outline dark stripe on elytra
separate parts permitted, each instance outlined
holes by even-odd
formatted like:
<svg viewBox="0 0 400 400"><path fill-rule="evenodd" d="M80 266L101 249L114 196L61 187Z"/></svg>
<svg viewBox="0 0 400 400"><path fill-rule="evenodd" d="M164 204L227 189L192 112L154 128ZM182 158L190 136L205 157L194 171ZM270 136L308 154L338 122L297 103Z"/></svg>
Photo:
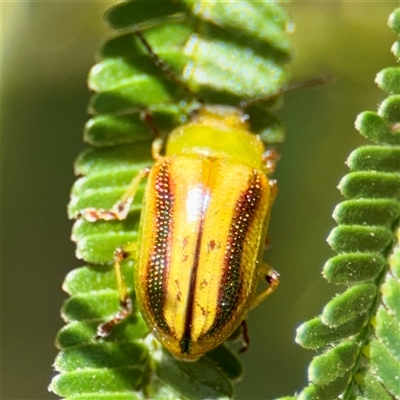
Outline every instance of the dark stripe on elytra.
<svg viewBox="0 0 400 400"><path fill-rule="evenodd" d="M246 238L255 216L259 205L263 190L259 173L255 170L249 181L247 189L241 193L235 206L235 210L230 225L226 250L223 263L223 272L219 286L218 305L215 320L209 331L204 336L204 338L209 337L219 332L223 326L229 322L237 308L241 294L242 288L242 260L243 250Z"/></svg>
<svg viewBox="0 0 400 400"><path fill-rule="evenodd" d="M195 253L191 275L188 299L189 299L188 305L188 309L185 321L185 328L184 333L180 342L180 346L182 354L190 354L192 346L191 329L193 321L194 308L195 304L194 299L196 284L197 273L198 271L201 248L202 237L203 233L205 212L204 208L202 203L203 212L202 210L198 234L196 242L196 246Z"/></svg>
<svg viewBox="0 0 400 400"><path fill-rule="evenodd" d="M155 231L154 233L155 241L149 257L149 262L147 268L147 299L150 310L159 328L169 333L170 329L164 317L163 312L168 271L170 264L170 244L173 220L174 197L171 190L169 169L171 161L167 160L160 165L159 170L155 176L154 188L155 198L155 209L151 211L155 214Z"/></svg>

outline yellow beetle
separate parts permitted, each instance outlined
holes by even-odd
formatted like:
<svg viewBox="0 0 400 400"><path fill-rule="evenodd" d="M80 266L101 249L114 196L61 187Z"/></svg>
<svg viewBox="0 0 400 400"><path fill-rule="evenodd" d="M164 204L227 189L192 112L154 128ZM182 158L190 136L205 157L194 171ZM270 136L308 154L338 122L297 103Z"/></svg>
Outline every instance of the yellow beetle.
<svg viewBox="0 0 400 400"><path fill-rule="evenodd" d="M174 129L167 139L165 155L160 155L160 142L156 140L153 146L155 163L151 169L145 169L134 178L125 196L110 210L86 209L83 213L88 220L125 218L140 181L144 176L148 175L141 218L134 277L135 291L140 311L153 335L178 359L194 361L229 338L244 320L248 311L256 306L277 288L280 276L262 262L271 209L277 190L275 181L268 179L269 170L264 145L258 136L250 132L246 117L238 108L223 106L203 106L189 122ZM133 250L134 245L116 250L115 259L122 309L111 321L99 327L98 336L106 336L113 325L119 322L131 311L131 303L121 276L119 263ZM256 294L259 278L267 278L269 287Z"/></svg>

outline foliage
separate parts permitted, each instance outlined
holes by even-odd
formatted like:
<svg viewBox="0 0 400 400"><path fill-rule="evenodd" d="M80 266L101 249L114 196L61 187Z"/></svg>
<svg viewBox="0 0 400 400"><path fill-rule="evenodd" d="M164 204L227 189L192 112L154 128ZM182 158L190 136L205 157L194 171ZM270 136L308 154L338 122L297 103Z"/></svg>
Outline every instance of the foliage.
<svg viewBox="0 0 400 400"><path fill-rule="evenodd" d="M360 147L352 152L347 161L350 171L340 182L339 188L346 199L335 208L334 217L339 225L329 234L328 242L338 255L328 260L323 269L323 275L330 282L337 285L346 285L347 289L332 299L324 308L321 315L305 323L298 328L296 341L304 347L323 351L311 361L308 371L309 384L297 397L301 399L335 399L339 397L346 399L400 399L400 246L399 242L400 190L400 67L392 67L381 70L376 79L376 84L390 96L380 105L377 113L366 111L357 116L356 127L360 133L376 144ZM389 26L400 36L400 8L390 15ZM391 50L400 62L399 44L397 40Z"/></svg>

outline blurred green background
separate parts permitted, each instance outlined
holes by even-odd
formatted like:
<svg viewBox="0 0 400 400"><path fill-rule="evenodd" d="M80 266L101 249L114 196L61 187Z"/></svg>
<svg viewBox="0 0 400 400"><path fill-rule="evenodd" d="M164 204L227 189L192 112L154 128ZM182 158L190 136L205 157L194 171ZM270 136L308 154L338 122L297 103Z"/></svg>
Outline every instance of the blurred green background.
<svg viewBox="0 0 400 400"><path fill-rule="evenodd" d="M83 147L80 134L87 117L85 110L89 97L85 82L88 71L94 62L94 55L105 35L111 33L103 26L101 15L112 2L2 2L2 124L3 129L2 152L3 170L2 259L2 399L50 399L56 397L46 391L53 372L51 366L56 353L53 343L57 331L62 325L58 310L66 297L60 289L66 272L82 264L74 258L74 246L69 239L71 224L66 217L66 206L73 181L72 162ZM339 180L347 170L343 163L354 146L366 143L352 127L357 113L367 109L375 111L377 105L386 96L372 83L379 69L395 64L389 50L396 37L386 25L388 14L399 4L395 2L295 2L284 5L296 26L293 38L296 54L293 64L293 80L332 73L337 81L320 87L286 94L285 106L279 113L287 127L288 133L276 176L279 181L280 192L273 214L270 233L271 247L266 259L282 274L282 284L276 294L251 314L249 321L251 348L242 358L246 368L244 377L237 387L237 399L271 399L300 390L306 382L306 366L314 353L302 349L294 343L295 328L303 321L315 316L337 289L322 279L320 272L323 262L333 254L324 240L335 223L331 218L333 206L342 199L336 188Z"/></svg>

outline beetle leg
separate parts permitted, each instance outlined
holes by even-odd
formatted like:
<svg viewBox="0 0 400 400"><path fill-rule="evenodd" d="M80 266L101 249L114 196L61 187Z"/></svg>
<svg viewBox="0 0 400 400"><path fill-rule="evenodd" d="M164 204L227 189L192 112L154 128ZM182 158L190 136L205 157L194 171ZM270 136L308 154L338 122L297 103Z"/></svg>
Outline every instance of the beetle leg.
<svg viewBox="0 0 400 400"><path fill-rule="evenodd" d="M269 148L263 153L262 158L264 165L268 172L268 174L274 172L276 168L276 165L280 158L280 153L274 148Z"/></svg>
<svg viewBox="0 0 400 400"><path fill-rule="evenodd" d="M150 168L144 168L133 178L122 198L115 203L112 208L108 210L104 209L87 208L80 213L80 216L83 216L86 220L90 222L94 222L98 220L122 220L126 218L128 214L133 200L136 193L141 180L149 174Z"/></svg>
<svg viewBox="0 0 400 400"><path fill-rule="evenodd" d="M241 354L247 351L249 347L250 343L250 340L248 330L248 326L246 320L243 320L241 324L241 329L243 345L241 349L237 352L240 354Z"/></svg>
<svg viewBox="0 0 400 400"><path fill-rule="evenodd" d="M275 291L279 285L280 281L280 276L278 272L272 269L268 264L264 263L261 265L260 272L262 274L264 274L266 280L269 285L269 287L264 290L255 297L250 305L250 310L255 308Z"/></svg>
<svg viewBox="0 0 400 400"><path fill-rule="evenodd" d="M161 155L161 151L164 146L164 140L162 137L158 137L154 139L152 143L151 150L152 156L154 160L157 160L162 157Z"/></svg>
<svg viewBox="0 0 400 400"><path fill-rule="evenodd" d="M163 148L165 143L165 139L163 138L154 121L153 116L148 110L142 109L140 113L140 117L143 122L146 123L149 128L154 134L154 138L151 147L151 153L154 160L158 160L161 156L161 152Z"/></svg>
<svg viewBox="0 0 400 400"><path fill-rule="evenodd" d="M108 321L98 326L96 335L96 339L107 337L111 332L114 326L125 320L132 312L133 307L131 298L129 296L126 284L123 277L120 262L128 258L131 253L136 250L136 243L131 243L126 246L117 248L114 253L114 269L115 271L119 296L120 310Z"/></svg>

